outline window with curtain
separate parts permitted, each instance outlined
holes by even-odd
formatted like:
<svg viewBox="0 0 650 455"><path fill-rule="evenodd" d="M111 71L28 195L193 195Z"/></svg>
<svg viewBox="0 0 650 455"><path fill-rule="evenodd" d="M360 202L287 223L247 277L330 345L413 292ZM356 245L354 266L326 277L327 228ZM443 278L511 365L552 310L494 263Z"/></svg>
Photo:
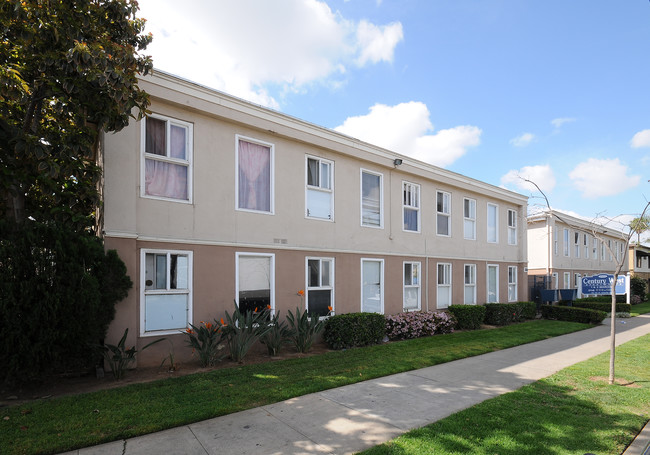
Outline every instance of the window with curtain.
<svg viewBox="0 0 650 455"><path fill-rule="evenodd" d="M308 157L307 160L306 172L307 176L306 195L306 216L310 218L315 218L329 220L333 220L334 216L333 210L334 204L333 175L333 162L318 158Z"/></svg>
<svg viewBox="0 0 650 455"><path fill-rule="evenodd" d="M403 266L404 268L404 278L403 301L403 308L405 311L412 310L420 310L421 306L421 280L420 278L421 262L404 262Z"/></svg>
<svg viewBox="0 0 650 455"><path fill-rule="evenodd" d="M437 266L437 308L440 309L447 308L451 303L452 292L451 291L451 264L447 263L439 263Z"/></svg>
<svg viewBox="0 0 650 455"><path fill-rule="evenodd" d="M487 241L490 243L498 243L498 207L493 204L487 204Z"/></svg>
<svg viewBox="0 0 650 455"><path fill-rule="evenodd" d="M517 301L517 266L508 266L508 301L513 302Z"/></svg>
<svg viewBox="0 0 650 455"><path fill-rule="evenodd" d="M324 317L334 313L334 258L307 258L307 278L306 311L310 314L316 314L320 317Z"/></svg>
<svg viewBox="0 0 650 455"><path fill-rule="evenodd" d="M367 171L361 170L361 222L362 226L377 227L382 227L383 223L382 204L382 175Z"/></svg>
<svg viewBox="0 0 650 455"><path fill-rule="evenodd" d="M450 193L438 191L436 196L437 200L436 211L437 209L437 234L444 236L451 236L451 197Z"/></svg>
<svg viewBox="0 0 650 455"><path fill-rule="evenodd" d="M191 276L192 252L184 251L142 250L142 274L143 304L141 309L142 327L141 332L153 334L172 331L182 330L188 327L191 314Z"/></svg>
<svg viewBox="0 0 650 455"><path fill-rule="evenodd" d="M463 203L464 217L464 238L470 240L476 240L476 201L473 199L469 199L465 198Z"/></svg>
<svg viewBox="0 0 650 455"><path fill-rule="evenodd" d="M237 264L236 291L236 302L240 312L244 313L255 310L259 311L270 307L271 311L274 311L274 255L238 253L236 255Z"/></svg>
<svg viewBox="0 0 650 455"><path fill-rule="evenodd" d="M466 264L464 267L464 304L468 305L472 305L476 304L476 264Z"/></svg>
<svg viewBox="0 0 650 455"><path fill-rule="evenodd" d="M163 198L191 202L191 174L192 124L157 115L148 117L143 121L144 151L144 166L142 192L142 196Z"/></svg>
<svg viewBox="0 0 650 455"><path fill-rule="evenodd" d="M517 211L509 209L507 213L508 219L508 245L517 245Z"/></svg>
<svg viewBox="0 0 650 455"><path fill-rule="evenodd" d="M273 213L273 202L272 198L273 188L273 145L261 143L238 137L237 142L237 209L261 212Z"/></svg>
<svg viewBox="0 0 650 455"><path fill-rule="evenodd" d="M403 230L406 231L420 232L420 219L419 215L420 207L420 185L407 182L403 182Z"/></svg>

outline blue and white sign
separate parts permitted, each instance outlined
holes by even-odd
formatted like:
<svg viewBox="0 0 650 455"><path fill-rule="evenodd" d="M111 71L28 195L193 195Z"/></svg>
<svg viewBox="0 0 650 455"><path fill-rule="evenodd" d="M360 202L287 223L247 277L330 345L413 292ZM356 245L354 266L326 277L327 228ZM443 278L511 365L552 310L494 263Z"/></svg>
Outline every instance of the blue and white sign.
<svg viewBox="0 0 650 455"><path fill-rule="evenodd" d="M609 274L600 274L593 276L586 276L582 278L582 294L595 295L611 295L611 285L615 275ZM626 294L626 275L619 275L617 279L615 290L615 294Z"/></svg>

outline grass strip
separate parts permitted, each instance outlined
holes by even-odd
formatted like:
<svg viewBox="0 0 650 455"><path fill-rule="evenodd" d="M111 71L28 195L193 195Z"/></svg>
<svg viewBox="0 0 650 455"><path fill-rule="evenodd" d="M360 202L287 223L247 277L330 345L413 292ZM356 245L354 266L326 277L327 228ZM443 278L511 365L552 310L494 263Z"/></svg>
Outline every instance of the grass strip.
<svg viewBox="0 0 650 455"><path fill-rule="evenodd" d="M526 386L518 390L486 401L427 426L411 431L392 441L362 452L363 455L474 454L483 455L582 455L595 452L600 455L622 453L650 418L650 334L622 345L617 348L616 384L610 386L607 381L609 370L609 356L608 352L565 369L550 377Z"/></svg>
<svg viewBox="0 0 650 455"><path fill-rule="evenodd" d="M154 432L260 406L319 391L507 348L585 329L589 325L558 321L537 320L495 329L455 333L329 353L312 357L236 367L85 394L37 401L0 410L0 454L46 454L60 452Z"/></svg>

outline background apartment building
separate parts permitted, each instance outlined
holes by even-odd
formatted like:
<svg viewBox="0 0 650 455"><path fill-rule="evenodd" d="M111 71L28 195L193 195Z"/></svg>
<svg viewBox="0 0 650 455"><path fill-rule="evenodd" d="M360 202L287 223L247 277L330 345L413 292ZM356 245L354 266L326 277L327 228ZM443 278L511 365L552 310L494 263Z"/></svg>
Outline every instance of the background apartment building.
<svg viewBox="0 0 650 455"><path fill-rule="evenodd" d="M617 263L624 262L621 273L625 273L629 270L627 260L626 235L622 232L561 213L547 210L528 217L527 235L528 239L528 274L532 283L542 277L547 277L549 289L577 289L581 277L595 275L601 273L614 273Z"/></svg>
<svg viewBox="0 0 650 455"><path fill-rule="evenodd" d="M526 197L395 153L175 77L161 72L142 79L139 85L151 95L150 116L104 138L104 232L106 247L118 250L135 285L127 298L119 304L107 339L116 340L128 326L131 344L142 345L161 335L182 342L179 332L191 324L218 319L238 305L245 310L268 306L284 315L298 307L325 316L331 309L336 314L364 311L392 314L407 310L442 310L450 305L526 300ZM140 363L158 364L167 347L160 343L143 352Z"/></svg>

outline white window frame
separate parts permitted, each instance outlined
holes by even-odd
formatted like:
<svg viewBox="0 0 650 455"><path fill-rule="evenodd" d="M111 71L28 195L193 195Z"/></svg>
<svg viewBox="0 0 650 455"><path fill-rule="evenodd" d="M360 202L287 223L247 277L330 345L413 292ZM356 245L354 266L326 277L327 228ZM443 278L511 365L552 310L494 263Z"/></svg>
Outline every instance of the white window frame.
<svg viewBox="0 0 650 455"><path fill-rule="evenodd" d="M379 263L380 269L380 280L379 285L380 291L379 295L380 301L380 310L379 314L384 314L384 289L385 285L384 272L384 259L370 258L361 258L361 271L360 284L361 292L360 311L364 312L363 304L364 298L364 264L367 263L374 262Z"/></svg>
<svg viewBox="0 0 650 455"><path fill-rule="evenodd" d="M581 248L580 243L580 234L577 230L574 233L574 255L576 258L580 258L580 252Z"/></svg>
<svg viewBox="0 0 650 455"><path fill-rule="evenodd" d="M403 204L402 211L402 228L404 232L421 233L421 215L420 211L421 205L421 186L415 183L404 181L402 181L402 200ZM406 209L415 211L417 215L417 229L415 230L406 229L405 224L405 213ZM411 201L406 201L407 188L411 196ZM414 193L416 197L412 197Z"/></svg>
<svg viewBox="0 0 650 455"><path fill-rule="evenodd" d="M487 203L487 216L486 220L487 230L487 243L499 243L499 222L498 218L499 206L493 203ZM494 211L494 226L491 226L490 217L490 212L492 208ZM490 233L493 232L493 235Z"/></svg>
<svg viewBox="0 0 650 455"><path fill-rule="evenodd" d="M421 283L422 277L421 273L422 271L421 262L415 261L403 261L403 311L421 311ZM406 307L406 302L407 290L413 290L414 288L417 292L417 303L416 307ZM407 265L410 265L411 269L410 278L410 283L407 283Z"/></svg>
<svg viewBox="0 0 650 455"><path fill-rule="evenodd" d="M464 298L463 303L467 305L477 305L477 288L476 284L477 270L476 264L464 264ZM469 278L469 283L468 280L468 270L470 271Z"/></svg>
<svg viewBox="0 0 650 455"><path fill-rule="evenodd" d="M477 204L475 199L468 198L464 198L463 201L464 235L464 239L469 240L476 240L476 208ZM469 209L469 214L468 211L468 207Z"/></svg>
<svg viewBox="0 0 650 455"><path fill-rule="evenodd" d="M593 258L594 260L598 260L598 240L595 236L592 240Z"/></svg>
<svg viewBox="0 0 650 455"><path fill-rule="evenodd" d="M315 156L306 155L305 160L305 217L309 219L334 222L334 161ZM328 217L315 216L309 213L309 195L310 191L329 195L330 205L330 212ZM309 175L309 160L318 161L318 185L311 185L308 183ZM322 172L322 166L324 165L329 166L329 181L326 186L323 185Z"/></svg>
<svg viewBox="0 0 650 455"><path fill-rule="evenodd" d="M517 266L508 266L508 302L516 302L518 299L518 285Z"/></svg>
<svg viewBox="0 0 650 455"><path fill-rule="evenodd" d="M579 273L574 273L574 285L573 287L577 289L579 286L580 281L581 277L581 274Z"/></svg>
<svg viewBox="0 0 650 455"><path fill-rule="evenodd" d="M571 288L571 273L569 272L563 272L563 284L564 284L563 288L566 289Z"/></svg>
<svg viewBox="0 0 650 455"><path fill-rule="evenodd" d="M451 220L452 202L451 193L439 190L436 193L436 234L439 236L451 237ZM446 225L447 233L441 233L441 227L444 227L446 221ZM439 198L442 197L442 204L439 203ZM442 222L443 226L440 226Z"/></svg>
<svg viewBox="0 0 650 455"><path fill-rule="evenodd" d="M161 200L180 203L191 204L193 200L193 124L188 122L162 115L151 113L141 121L141 140L140 191L140 196L144 198ZM146 187L145 183L146 175L146 160L152 160L175 165L181 165L187 167L187 199L183 199L154 195L146 194ZM146 128L147 118L152 118L166 122L166 144L167 148L165 156L150 153L146 153ZM172 124L187 129L186 142L185 146L187 156L185 160L169 156L171 143L170 137Z"/></svg>
<svg viewBox="0 0 650 455"><path fill-rule="evenodd" d="M558 236L558 232L556 228L554 226L553 229L553 236L554 248L554 252L555 256L558 256L559 252Z"/></svg>
<svg viewBox="0 0 650 455"><path fill-rule="evenodd" d="M558 272L554 272L553 274L552 272L552 282L553 284L552 289L559 289L559 277Z"/></svg>
<svg viewBox="0 0 650 455"><path fill-rule="evenodd" d="M588 234L587 233L583 233L583 237L584 255L585 259L589 259L590 255L589 251L590 249L589 245Z"/></svg>
<svg viewBox="0 0 650 455"><path fill-rule="evenodd" d="M238 211L270 215L274 215L275 185L275 170L274 161L275 153L274 144L237 134L235 136L235 209ZM269 148L270 172L269 190L270 204L269 211L244 208L240 208L239 197L239 146L240 140Z"/></svg>
<svg viewBox="0 0 650 455"><path fill-rule="evenodd" d="M487 303L499 303L499 264L487 264L486 271L486 299ZM490 269L494 269L495 271L496 282L495 285L495 300L490 302Z"/></svg>
<svg viewBox="0 0 650 455"><path fill-rule="evenodd" d="M368 227L378 229L384 229L384 212L383 208L384 202L383 197L383 174L362 168L360 171L360 221L362 227ZM363 178L364 174L375 176L379 178L379 225L364 223L364 208L363 193L364 195Z"/></svg>
<svg viewBox="0 0 650 455"><path fill-rule="evenodd" d="M507 210L508 238L508 245L517 245L517 211L510 209Z"/></svg>
<svg viewBox="0 0 650 455"><path fill-rule="evenodd" d="M140 336L144 337L149 336L167 335L176 334L181 330L187 328L192 321L193 313L193 252L184 250L148 249L140 249ZM187 295L187 319L183 325L177 328L158 330L146 330L146 297L150 295ZM167 289L160 289L146 290L146 254L164 255L163 254L167 256L166 265L166 277ZM180 255L187 256L188 260L187 281L188 285L188 289L170 289L170 259L171 255Z"/></svg>
<svg viewBox="0 0 650 455"><path fill-rule="evenodd" d="M563 253L564 257L570 257L570 243L569 245L570 239L570 233L569 229L565 228L563 230Z"/></svg>
<svg viewBox="0 0 650 455"><path fill-rule="evenodd" d="M437 309L444 309L453 303L452 272L452 263L437 263L436 270L437 277L436 278L436 293L437 291L436 300L436 305ZM441 303L440 298L440 293L441 289L447 289L449 297L449 301L444 304ZM442 280L443 282L441 283L440 269L441 265L443 269Z"/></svg>
<svg viewBox="0 0 650 455"><path fill-rule="evenodd" d="M325 319L331 315L335 315L335 259L331 257L306 257L305 262L305 306L304 310L309 313L309 292L314 291L329 290L331 294L330 305L332 309L328 315L324 316L320 316L320 319ZM309 262L312 261L319 261L319 276L318 278L319 282L318 286L310 286L310 275ZM322 285L322 271L323 269L322 264L327 261L330 265L330 285Z"/></svg>
<svg viewBox="0 0 650 455"><path fill-rule="evenodd" d="M271 315L275 314L275 254L271 253L238 252L236 252L235 257L235 296L234 301L239 309L240 279L240 258L245 257L265 257L270 259L269 268L269 282L270 304L271 308L270 313Z"/></svg>

